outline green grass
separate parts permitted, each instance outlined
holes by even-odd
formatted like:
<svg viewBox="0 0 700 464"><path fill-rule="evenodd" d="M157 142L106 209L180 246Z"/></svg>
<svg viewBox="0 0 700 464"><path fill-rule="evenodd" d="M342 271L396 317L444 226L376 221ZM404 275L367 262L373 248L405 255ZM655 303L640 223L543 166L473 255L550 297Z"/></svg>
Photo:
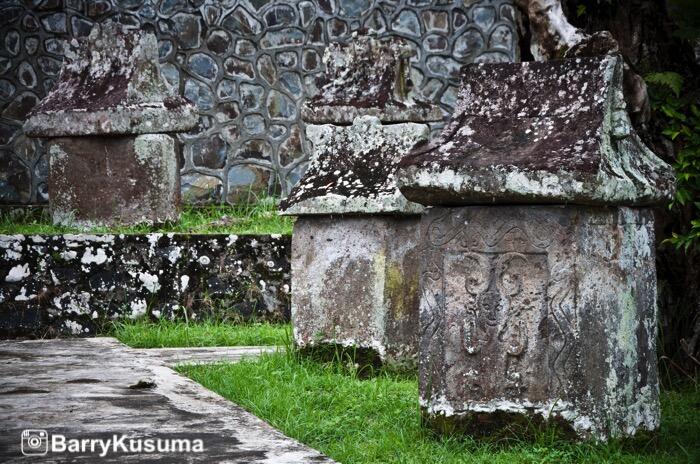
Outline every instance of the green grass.
<svg viewBox="0 0 700 464"><path fill-rule="evenodd" d="M176 322L163 320L156 323L139 321L135 322L116 322L107 334L134 348L191 347L220 346L247 346L270 345L286 345L291 337L291 328L289 324L250 323L242 324L230 324L219 322L200 322L196 323Z"/></svg>
<svg viewBox="0 0 700 464"><path fill-rule="evenodd" d="M201 233L254 234L291 234L294 221L293 218L278 215L278 201L274 197L261 198L257 202L236 205L184 206L180 221L156 226L134 226L100 227L87 229L67 226L53 226L49 212L44 208L7 208L0 212L0 234L26 234L101 233L128 234L137 234L154 232L167 233Z"/></svg>
<svg viewBox="0 0 700 464"><path fill-rule="evenodd" d="M556 434L545 432L537 433L534 439L488 440L475 440L467 438L440 438L420 428L417 385L414 375L383 373L363 381L360 375L336 364L322 364L297 357L293 354L279 353L231 364L180 366L179 371L212 390L230 399L289 435L343 463L653 463L700 463L700 392L696 389L662 393L663 418L661 430L656 440L637 439L598 445L591 443L574 443L558 439Z"/></svg>

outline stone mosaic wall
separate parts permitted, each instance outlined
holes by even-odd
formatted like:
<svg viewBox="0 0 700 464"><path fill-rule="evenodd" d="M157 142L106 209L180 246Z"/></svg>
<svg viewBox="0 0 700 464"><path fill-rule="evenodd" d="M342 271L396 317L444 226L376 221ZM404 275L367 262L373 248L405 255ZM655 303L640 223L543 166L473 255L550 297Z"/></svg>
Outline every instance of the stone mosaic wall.
<svg viewBox="0 0 700 464"><path fill-rule="evenodd" d="M169 234L107 235L0 235L0 337L31 335L35 336L76 335L92 335L108 321L119 318L138 318L142 317L195 320L211 316L247 320L288 321L290 314L290 267L291 237L275 235L242 236L218 234L204 235Z"/></svg>
<svg viewBox="0 0 700 464"><path fill-rule="evenodd" d="M42 142L26 138L19 129L29 110L45 95L59 72L65 40L88 34L93 23L112 18L131 27L151 28L158 36L163 75L179 92L197 104L201 114L198 128L180 136L183 195L189 203L230 202L246 199L252 191L286 195L306 167L305 135L299 120L300 103L315 92L314 80L322 70L321 56L327 43L349 40L353 31L366 28L383 36L402 36L416 48L412 79L423 92L448 112L456 100L458 72L462 64L474 61L514 61L517 57L514 11L510 0L286 0L282 2L265 0L5 0L0 3L0 203L39 203L47 201L46 176L48 163Z"/></svg>

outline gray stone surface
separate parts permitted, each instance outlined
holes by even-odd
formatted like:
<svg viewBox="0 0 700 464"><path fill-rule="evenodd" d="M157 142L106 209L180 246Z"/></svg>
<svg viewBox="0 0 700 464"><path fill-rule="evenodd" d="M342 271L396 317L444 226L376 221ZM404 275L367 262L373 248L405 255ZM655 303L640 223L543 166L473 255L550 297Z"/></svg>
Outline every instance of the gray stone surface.
<svg viewBox="0 0 700 464"><path fill-rule="evenodd" d="M396 186L394 173L401 158L416 142L427 141L429 134L429 125L414 123L382 124L376 116L360 116L355 118L351 126L331 125L308 125L306 132L307 138L313 146L313 158L304 176L280 205L283 215L317 215L359 213L364 214L395 213L421 213L423 206L406 200Z"/></svg>
<svg viewBox="0 0 700 464"><path fill-rule="evenodd" d="M426 122L442 120L442 111L436 106L427 103L421 94L417 94L410 77L410 58L415 52L404 40L397 38L381 40L371 35L353 33L350 44L331 44L325 49L323 60L326 70L323 76L317 80L316 85L320 87L318 93L309 99L302 108L302 118L305 122L319 124L327 123L336 124L350 124L358 116L374 116L383 122Z"/></svg>
<svg viewBox="0 0 700 464"><path fill-rule="evenodd" d="M383 38L403 36L417 53L411 62L411 80L420 91L429 91L432 102L451 113L458 83L457 65L475 61L516 61L517 51L514 11L511 0L484 0L475 2L413 1L384 2L376 0L349 3L312 0L285 0L280 2L199 0L195 1L135 1L107 0L26 2L22 0L0 1L3 37L0 41L0 203L27 203L46 202L49 194L46 187L47 167L45 148L38 139L27 142L20 129L26 115L54 84L63 58L65 43L88 34L90 25L112 19L131 27L141 27L156 31L162 74L177 94L198 100L199 125L188 134L177 137L183 161L181 166L183 199L189 203L212 203L237 200L251 189L249 185L229 184L229 172L242 166L265 172L253 178L255 193L288 193L305 168L310 150L306 149L299 111L302 102L317 91L313 80L323 72L321 58L327 43L348 42L352 32L365 28ZM291 98L297 110L295 118L270 120L266 108L243 106L233 107L246 85L256 84L264 103L273 89ZM202 167L196 163L200 152L195 143L225 132L233 135L226 140L224 165ZM265 118L267 131L252 133L238 130L242 120L252 113ZM262 158L251 155L246 146L250 141L270 143L270 157ZM32 88L33 79L23 77L30 66L37 82ZM273 76L272 67L276 68L277 80L271 83L264 76ZM234 57L241 71L228 67ZM300 133L300 144L290 142ZM452 74L442 72L449 64ZM279 42L286 37L294 41Z"/></svg>
<svg viewBox="0 0 700 464"><path fill-rule="evenodd" d="M657 333L655 255L653 217L648 209L529 205L525 206L474 206L459 208L433 208L423 217L421 227L420 322L420 401L426 423L440 430L461 429L476 435L547 420L554 421L577 437L607 439L659 428L659 387L655 347Z"/></svg>
<svg viewBox="0 0 700 464"><path fill-rule="evenodd" d="M160 361L153 356L143 355L143 350L133 350L110 338L0 342L0 359L4 373L0 386L0 407L3 411L0 421L0 460L9 463L27 462L20 449L20 434L23 429L46 429L49 434L63 434L68 439L82 438L107 439L125 434L130 438L202 440L203 452L138 454L118 452L99 458L99 453L51 453L46 458L53 462L121 462L133 460L143 462L315 463L332 461L317 452L289 438L246 411L167 367L168 361Z"/></svg>
<svg viewBox="0 0 700 464"><path fill-rule="evenodd" d="M256 357L264 353L273 353L279 350L279 347L271 346L252 346L246 347L242 346L230 347L190 347L162 348L130 349L129 352L139 357L151 359L156 363L162 363L170 367L174 367L181 364L202 364L224 362L236 362L244 359Z"/></svg>
<svg viewBox="0 0 700 464"><path fill-rule="evenodd" d="M466 68L455 112L440 136L431 144L417 147L400 162L397 178L402 193L410 200L424 204L463 205L482 203L558 203L646 205L664 202L672 198L675 186L673 170L645 146L631 125L622 93L622 58L610 56L535 63L473 65Z"/></svg>
<svg viewBox="0 0 700 464"><path fill-rule="evenodd" d="M94 26L87 38L73 39L65 53L65 59L57 81L51 90L31 112L23 128L27 135L37 137L54 137L105 134L135 134L177 132L192 129L197 123L196 107L180 96L172 95L166 82L160 75L156 35L138 31L128 31L121 24L109 21Z"/></svg>
<svg viewBox="0 0 700 464"><path fill-rule="evenodd" d="M114 319L183 320L197 320L211 318L238 320L289 321L290 308L290 266L291 236L208 234L155 234L99 235L76 234L54 235L0 235L0 338L19 336L47 337L95 335Z"/></svg>
<svg viewBox="0 0 700 464"><path fill-rule="evenodd" d="M344 216L300 217L295 224L292 245L292 277L294 288L292 295L292 319L295 343L302 348L329 345L339 345L371 350L387 363L415 366L418 352L418 250L419 216L397 216L368 215L358 217Z"/></svg>
<svg viewBox="0 0 700 464"><path fill-rule="evenodd" d="M135 136L93 136L52 138L47 142L50 161L48 185L51 192L50 208L54 224L84 227L107 226L126 224L156 224L178 220L180 212L180 184L174 139L168 134L144 134Z"/></svg>

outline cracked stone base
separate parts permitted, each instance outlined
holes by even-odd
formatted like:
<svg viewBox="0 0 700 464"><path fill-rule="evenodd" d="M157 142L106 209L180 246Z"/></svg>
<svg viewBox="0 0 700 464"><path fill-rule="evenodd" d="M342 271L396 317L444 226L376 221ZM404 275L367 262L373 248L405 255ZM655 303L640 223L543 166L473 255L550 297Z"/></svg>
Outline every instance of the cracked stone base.
<svg viewBox="0 0 700 464"><path fill-rule="evenodd" d="M370 216L340 217L300 217L295 224L292 242L292 318L295 342L302 348L337 345L375 350L383 362L415 367L418 349L418 252L416 248L419 228L419 216Z"/></svg>
<svg viewBox="0 0 700 464"><path fill-rule="evenodd" d="M179 220L180 191L179 174L174 140L166 134L146 134L135 136L116 136L112 137L94 136L53 138L49 143L50 162L49 177L50 207L55 224L87 227L136 224L142 223L151 224Z"/></svg>
<svg viewBox="0 0 700 464"><path fill-rule="evenodd" d="M657 322L653 219L648 209L559 206L476 206L459 208L432 208L421 220L421 246L424 251L420 281L420 399L426 422L439 430L463 430L506 429L526 419L533 422L552 420L581 438L602 439L635 435L640 430L655 430L659 424L658 377L655 344Z"/></svg>

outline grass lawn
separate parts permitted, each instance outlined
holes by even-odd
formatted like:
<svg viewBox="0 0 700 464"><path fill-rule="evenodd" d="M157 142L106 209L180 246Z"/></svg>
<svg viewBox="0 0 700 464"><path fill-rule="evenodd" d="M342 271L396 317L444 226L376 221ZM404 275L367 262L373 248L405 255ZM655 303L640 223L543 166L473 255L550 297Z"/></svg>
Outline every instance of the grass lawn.
<svg viewBox="0 0 700 464"><path fill-rule="evenodd" d="M155 323L139 321L135 322L123 322L115 323L110 331L106 335L114 336L122 342L134 348L193 347L218 346L248 346L271 345L286 345L291 338L291 326L287 324L254 323L240 324L229 324L221 322L201 322L193 323L163 321Z"/></svg>
<svg viewBox="0 0 700 464"><path fill-rule="evenodd" d="M416 377L403 374L382 373L367 380L338 364L325 364L299 359L293 354L277 353L233 364L180 366L178 370L208 388L235 402L289 435L343 463L651 463L700 463L700 391L697 387L662 393L663 416L661 430L656 440L637 440L599 445L589 443L573 443L559 440L555 433L543 432L530 441L520 439L479 441L454 438L439 438L420 428L417 385Z"/></svg>
<svg viewBox="0 0 700 464"><path fill-rule="evenodd" d="M156 226L139 226L81 229L76 227L54 226L46 208L31 208L5 209L0 212L0 234L26 234L101 233L126 234L137 234L154 232L165 233L201 233L254 234L292 234L293 218L278 216L278 200L268 196L255 202L236 205L184 206L180 220L175 223L168 223Z"/></svg>

